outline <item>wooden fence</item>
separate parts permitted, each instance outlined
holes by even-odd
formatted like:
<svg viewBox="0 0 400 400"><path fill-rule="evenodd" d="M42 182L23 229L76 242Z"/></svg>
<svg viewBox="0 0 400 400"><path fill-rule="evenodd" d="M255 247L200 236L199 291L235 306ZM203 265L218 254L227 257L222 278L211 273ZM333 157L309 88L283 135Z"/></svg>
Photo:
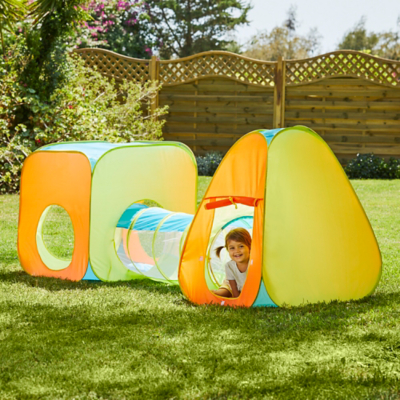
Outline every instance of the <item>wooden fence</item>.
<svg viewBox="0 0 400 400"><path fill-rule="evenodd" d="M161 106L168 105L169 109L164 130L164 139L185 142L198 154L211 150L227 151L241 136L255 129L267 129L298 125L305 125L313 129L322 136L343 164L360 153L372 153L386 157L400 157L400 62L379 58L355 51L337 51L307 59L270 62L251 59L228 52L216 51L202 53L176 60L158 61L155 56L150 60L134 59L101 49L79 49L78 53L84 58L87 65L94 66L105 75L120 81L124 79L133 79L138 81L157 80L163 84L157 100Z"/></svg>

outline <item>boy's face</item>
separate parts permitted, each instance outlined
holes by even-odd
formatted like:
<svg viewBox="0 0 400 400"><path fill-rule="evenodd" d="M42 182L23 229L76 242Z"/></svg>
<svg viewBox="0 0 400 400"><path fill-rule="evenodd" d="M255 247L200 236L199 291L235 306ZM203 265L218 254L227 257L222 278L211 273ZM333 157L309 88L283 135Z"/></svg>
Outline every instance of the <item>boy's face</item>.
<svg viewBox="0 0 400 400"><path fill-rule="evenodd" d="M238 242L234 240L229 240L227 248L230 258L237 263L242 264L247 264L249 261L250 252L250 248L242 242Z"/></svg>

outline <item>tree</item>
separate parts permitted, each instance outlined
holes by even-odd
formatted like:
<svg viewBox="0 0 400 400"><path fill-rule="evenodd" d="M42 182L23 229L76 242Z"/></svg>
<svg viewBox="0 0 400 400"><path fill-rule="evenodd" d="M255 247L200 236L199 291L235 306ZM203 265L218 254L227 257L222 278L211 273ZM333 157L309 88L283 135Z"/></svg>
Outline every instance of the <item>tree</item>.
<svg viewBox="0 0 400 400"><path fill-rule="evenodd" d="M380 56L384 58L396 60L400 60L400 34L399 30L396 32L388 32L380 34L380 39L378 52Z"/></svg>
<svg viewBox="0 0 400 400"><path fill-rule="evenodd" d="M343 49L363 51L367 50L371 51L375 51L377 46L379 42L379 35L372 32L368 33L365 27L366 18L363 16L353 29L346 33L338 47L339 49Z"/></svg>
<svg viewBox="0 0 400 400"><path fill-rule="evenodd" d="M264 60L276 61L280 55L286 59L291 59L306 58L312 56L319 48L321 37L316 28L311 29L307 36L296 35L296 31L298 24L296 14L296 8L292 6L288 12L288 17L281 26L273 28L270 32L265 31L253 36L250 41L245 55L252 58Z"/></svg>
<svg viewBox="0 0 400 400"><path fill-rule="evenodd" d="M345 34L338 47L342 49L354 50L366 52L385 58L399 60L400 58L400 16L398 20L398 28L396 32L393 31L376 33L372 32L368 32L365 26L366 20L363 16L360 21L356 24L354 28Z"/></svg>
<svg viewBox="0 0 400 400"><path fill-rule="evenodd" d="M33 22L27 25L25 34L26 40L24 44L27 61L20 76L27 85L40 93L45 97L49 96L54 89L66 79L65 69L69 68L67 60L68 53L74 48L74 37L77 30L82 23L90 17L82 7L83 0L35 0L29 4L29 10L28 21L30 18Z"/></svg>
<svg viewBox="0 0 400 400"><path fill-rule="evenodd" d="M86 22L84 27L81 32L80 47L90 47L94 45L97 47L109 49L120 54L138 58L151 58L153 43L150 37L149 10L149 5L143 1L136 2L119 0L100 0L90 2L86 10L90 13L92 19Z"/></svg>
<svg viewBox="0 0 400 400"><path fill-rule="evenodd" d="M227 40L226 35L238 26L248 23L247 16L251 6L242 0L149 0L151 22L158 45L157 47L162 58L168 59L172 57L184 57L201 52L211 50L224 50L233 40Z"/></svg>

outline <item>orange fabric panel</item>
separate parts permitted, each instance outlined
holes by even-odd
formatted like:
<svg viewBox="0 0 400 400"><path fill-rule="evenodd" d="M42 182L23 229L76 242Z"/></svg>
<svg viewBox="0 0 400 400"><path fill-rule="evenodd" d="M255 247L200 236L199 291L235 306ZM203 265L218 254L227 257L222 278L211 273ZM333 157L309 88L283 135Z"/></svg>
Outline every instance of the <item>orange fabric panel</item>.
<svg viewBox="0 0 400 400"><path fill-rule="evenodd" d="M185 296L191 301L198 304L212 303L225 305L251 307L257 296L261 281L263 230L264 206L264 196L266 176L267 146L265 138L260 133L250 133L238 141L228 153L218 169L200 206L189 231L182 254L178 278L182 290ZM238 298L229 299L216 296L208 289L205 277L206 257L214 215L214 209L207 210L204 205L210 201L206 198L213 197L217 199L221 197L237 197L235 196L259 199L255 208L253 228L253 239L247 278L241 294Z"/></svg>
<svg viewBox="0 0 400 400"><path fill-rule="evenodd" d="M267 145L265 137L260 133L256 132L252 132L239 139L228 152L226 157L217 170L215 175L205 197L230 197L228 196L259 198L264 198L265 178L267 154Z"/></svg>
<svg viewBox="0 0 400 400"><path fill-rule="evenodd" d="M22 172L21 181L20 206L18 237L18 251L21 264L25 271L31 275L53 277L72 280L81 280L85 274L88 266L90 195L91 185L91 167L88 159L83 154L62 152L39 151L26 158ZM36 242L36 234L39 220L44 210L51 205L59 205L67 211L71 219L74 230L74 249L70 265L65 269L57 271L49 269L42 261L38 252Z"/></svg>

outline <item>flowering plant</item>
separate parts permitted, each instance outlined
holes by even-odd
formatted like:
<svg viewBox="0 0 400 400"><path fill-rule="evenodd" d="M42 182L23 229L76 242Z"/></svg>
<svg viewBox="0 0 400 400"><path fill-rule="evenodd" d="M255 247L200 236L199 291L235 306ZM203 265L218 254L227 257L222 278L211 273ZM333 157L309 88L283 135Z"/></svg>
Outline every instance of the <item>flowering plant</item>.
<svg viewBox="0 0 400 400"><path fill-rule="evenodd" d="M106 48L118 53L138 58L150 58L152 54L152 50L153 44L149 35L151 31L149 20L149 7L146 2L137 0L126 1L122 0L100 0L90 2L86 9L90 13L92 20L85 22L81 32L81 37L78 42L79 47L97 47Z"/></svg>

